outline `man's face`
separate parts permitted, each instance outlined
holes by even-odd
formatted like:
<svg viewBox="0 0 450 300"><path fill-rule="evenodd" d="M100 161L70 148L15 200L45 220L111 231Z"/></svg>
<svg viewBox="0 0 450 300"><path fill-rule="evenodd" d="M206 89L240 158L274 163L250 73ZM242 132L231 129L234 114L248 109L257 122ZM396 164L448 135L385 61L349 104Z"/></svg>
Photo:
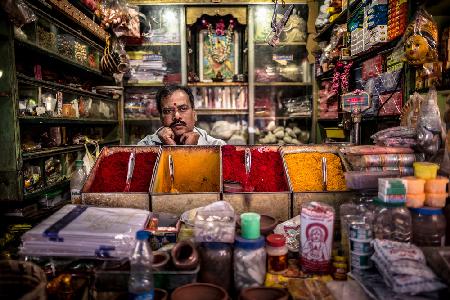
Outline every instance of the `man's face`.
<svg viewBox="0 0 450 300"><path fill-rule="evenodd" d="M187 132L192 132L194 128L196 120L196 114L189 101L189 96L185 92L181 90L177 90L171 95L163 99L161 103L161 119L163 126L171 128L177 138L178 137Z"/></svg>

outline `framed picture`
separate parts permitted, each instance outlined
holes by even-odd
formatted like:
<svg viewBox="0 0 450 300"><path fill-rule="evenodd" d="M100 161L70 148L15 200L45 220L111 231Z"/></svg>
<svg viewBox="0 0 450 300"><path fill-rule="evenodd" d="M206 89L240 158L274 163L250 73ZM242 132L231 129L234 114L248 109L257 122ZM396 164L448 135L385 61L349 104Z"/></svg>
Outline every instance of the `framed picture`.
<svg viewBox="0 0 450 300"><path fill-rule="evenodd" d="M211 35L211 41L207 30L201 30L199 36L199 73L200 81L205 82L210 82L220 73L224 81L231 81L233 76L234 75L239 73L239 33L235 30L231 38L231 41L227 41L226 35L221 36L217 36L214 31ZM229 45L230 50L228 55L225 54L226 50Z"/></svg>

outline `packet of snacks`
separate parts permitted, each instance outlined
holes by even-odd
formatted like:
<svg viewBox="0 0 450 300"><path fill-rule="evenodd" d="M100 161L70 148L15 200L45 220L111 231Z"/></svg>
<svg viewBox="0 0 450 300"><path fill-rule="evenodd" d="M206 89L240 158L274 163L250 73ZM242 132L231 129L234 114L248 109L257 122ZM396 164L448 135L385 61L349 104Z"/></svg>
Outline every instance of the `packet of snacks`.
<svg viewBox="0 0 450 300"><path fill-rule="evenodd" d="M301 215L300 248L301 266L303 272L310 273L327 273L330 269L331 256L333 233L333 228L335 213L333 208L326 204L318 202L306 203L302 208Z"/></svg>
<svg viewBox="0 0 450 300"><path fill-rule="evenodd" d="M426 261L422 251L416 246L408 243L404 243L387 240L381 240L377 239L373 241L375 252L371 259L374 261L386 284L391 287L394 292L414 295L419 293L436 291L447 287L437 277L431 269L426 266Z"/></svg>

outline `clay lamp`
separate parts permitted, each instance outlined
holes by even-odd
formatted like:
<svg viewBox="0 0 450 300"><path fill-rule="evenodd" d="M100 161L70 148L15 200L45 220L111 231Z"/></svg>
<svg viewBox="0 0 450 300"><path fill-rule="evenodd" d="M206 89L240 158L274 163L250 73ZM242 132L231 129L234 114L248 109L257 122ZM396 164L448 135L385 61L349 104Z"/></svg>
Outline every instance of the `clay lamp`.
<svg viewBox="0 0 450 300"><path fill-rule="evenodd" d="M181 241L174 246L171 251L172 261L176 269L183 270L191 270L196 268L199 262L199 255L197 250L192 242L188 241Z"/></svg>

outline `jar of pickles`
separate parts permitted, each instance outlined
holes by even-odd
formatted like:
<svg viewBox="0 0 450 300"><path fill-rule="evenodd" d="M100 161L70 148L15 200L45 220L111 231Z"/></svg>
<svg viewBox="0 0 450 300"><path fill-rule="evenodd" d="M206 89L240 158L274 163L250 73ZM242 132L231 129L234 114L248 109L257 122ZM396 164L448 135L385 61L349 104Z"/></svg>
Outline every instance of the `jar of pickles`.
<svg viewBox="0 0 450 300"><path fill-rule="evenodd" d="M235 240L234 261L234 276L235 288L238 290L249 287L253 287L262 286L264 283L266 272L266 258L265 241L264 237L260 237L257 239L248 240L241 237L237 236Z"/></svg>
<svg viewBox="0 0 450 300"><path fill-rule="evenodd" d="M440 247L445 245L446 224L446 220L444 215L442 209L438 208L424 207L422 208L415 208L411 209L412 218L413 238L413 243L418 246L429 246Z"/></svg>
<svg viewBox="0 0 450 300"><path fill-rule="evenodd" d="M266 249L268 262L267 267L269 273L274 274L278 274L282 273L287 270L288 266L287 261L287 257L288 249L286 245L286 240L284 236L280 234L270 234L266 240Z"/></svg>
<svg viewBox="0 0 450 300"><path fill-rule="evenodd" d="M374 202L376 206L374 215L373 230L374 238L381 239L386 239L401 242L410 242L412 238L412 222L410 213L404 202L398 203L390 203L384 202L377 198Z"/></svg>

